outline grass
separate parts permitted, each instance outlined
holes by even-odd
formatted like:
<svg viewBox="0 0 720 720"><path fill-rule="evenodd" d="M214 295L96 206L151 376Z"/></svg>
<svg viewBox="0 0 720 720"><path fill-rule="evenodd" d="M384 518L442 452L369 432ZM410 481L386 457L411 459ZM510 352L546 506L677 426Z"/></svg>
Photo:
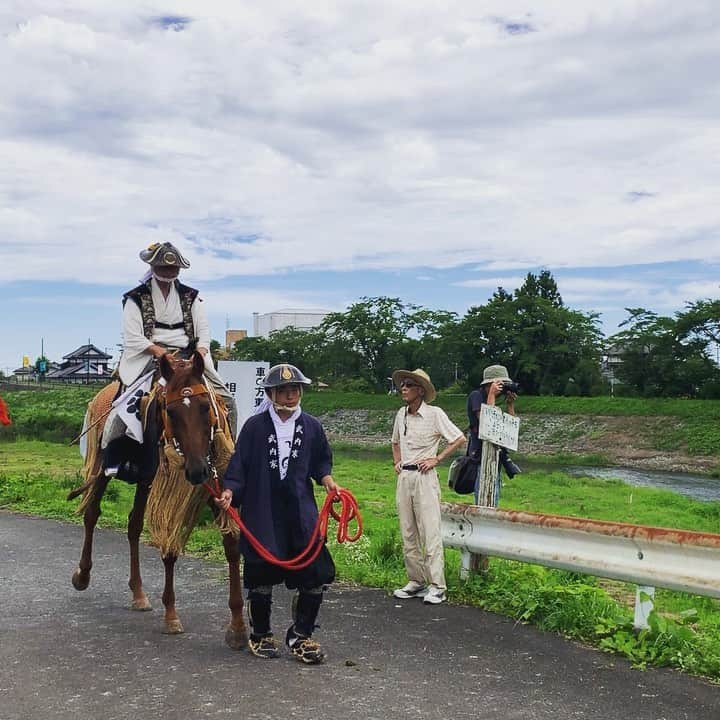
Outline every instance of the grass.
<svg viewBox="0 0 720 720"><path fill-rule="evenodd" d="M600 397L586 398L521 396L517 403L520 417L537 415L576 416L588 419L576 427L565 424L558 428L556 437L548 439L560 443L594 433L592 418L598 416L643 417L644 430L652 439L651 445L661 451L675 451L683 449L692 454L712 455L720 453L720 401L707 400ZM79 432L87 402L99 388L90 386L70 386L39 391L35 390L12 391L4 393L14 424L0 430L0 439L30 438L57 442L70 440ZM346 410L362 410L366 412L364 425L366 434L387 437L391 431L394 414L400 405L400 397L381 394L348 393L328 390L306 392L303 401L303 408L316 416ZM461 429L467 426L465 396L440 394L437 402ZM356 433L354 418L350 417L338 428L349 435Z"/></svg>
<svg viewBox="0 0 720 720"><path fill-rule="evenodd" d="M653 629L637 634L632 629L632 609L627 605L635 590L629 585L493 558L488 574L476 576L466 582L459 580L459 552L449 548L446 553L448 583L451 599L491 610L623 655L639 666L668 665L720 680L720 601L659 589L656 598L657 613L652 616ZM540 468L516 477L503 488L501 507L669 527L717 532L720 527L720 503L700 503L667 491L627 486L617 481L572 477ZM337 482L353 491L361 506L366 533L357 543L339 545L331 536L329 543L342 580L389 589L405 583L401 546L394 503L394 484L389 448L335 444ZM53 443L22 440L0 444L0 507L79 523L81 518L72 514L75 504L64 501L68 490L79 483L80 458L77 449ZM108 488L100 524L124 531L134 489L116 480ZM208 512L190 538L187 551L222 561L222 546ZM461 498L445 487L446 467L441 472L444 500L456 502ZM78 527L78 556L80 551L81 531Z"/></svg>
<svg viewBox="0 0 720 720"><path fill-rule="evenodd" d="M0 439L12 439L23 437L56 442L69 441L79 433L88 401L95 395L101 386L66 386L44 390L25 390L4 392L2 397L6 400L13 423L9 427L0 427Z"/></svg>

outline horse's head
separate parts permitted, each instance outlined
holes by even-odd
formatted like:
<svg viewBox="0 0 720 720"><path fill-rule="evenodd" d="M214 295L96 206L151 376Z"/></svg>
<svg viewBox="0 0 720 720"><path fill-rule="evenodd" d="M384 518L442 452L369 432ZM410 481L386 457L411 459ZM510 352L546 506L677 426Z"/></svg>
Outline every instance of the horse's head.
<svg viewBox="0 0 720 720"><path fill-rule="evenodd" d="M165 440L171 442L184 461L185 475L192 484L196 485L209 481L211 474L211 468L209 463L210 447L217 418L208 388L203 379L204 359L200 353L195 352L189 360L171 359L167 354L160 358L160 372L166 382L164 399L161 403Z"/></svg>

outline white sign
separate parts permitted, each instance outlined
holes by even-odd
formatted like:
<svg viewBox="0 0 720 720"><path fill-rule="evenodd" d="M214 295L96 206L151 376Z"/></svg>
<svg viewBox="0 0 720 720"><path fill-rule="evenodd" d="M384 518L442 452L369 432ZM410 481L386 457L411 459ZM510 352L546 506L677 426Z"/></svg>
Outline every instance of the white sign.
<svg viewBox="0 0 720 720"><path fill-rule="evenodd" d="M496 445L517 451L520 419L502 411L499 407L482 404L479 415L479 430L478 435L480 439L489 441Z"/></svg>
<svg viewBox="0 0 720 720"><path fill-rule="evenodd" d="M255 411L265 397L262 381L269 367L269 363L265 361L229 361L219 360L218 365L218 371L230 393L234 398L237 406L238 418L237 427L239 431L244 423Z"/></svg>

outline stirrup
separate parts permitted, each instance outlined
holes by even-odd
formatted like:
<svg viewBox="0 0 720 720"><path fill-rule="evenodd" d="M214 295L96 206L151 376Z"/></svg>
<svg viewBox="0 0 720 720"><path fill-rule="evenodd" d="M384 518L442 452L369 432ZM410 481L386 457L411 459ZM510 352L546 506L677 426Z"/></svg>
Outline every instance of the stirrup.
<svg viewBox="0 0 720 720"><path fill-rule="evenodd" d="M254 637L251 635L248 642L248 646L251 653L257 657L267 659L276 658L280 656L280 650L279 645L271 633L260 637Z"/></svg>
<svg viewBox="0 0 720 720"><path fill-rule="evenodd" d="M295 632L293 624L287 631L286 640L286 644L292 656L302 663L309 664L320 664L324 662L325 656L320 644L308 637L301 636Z"/></svg>

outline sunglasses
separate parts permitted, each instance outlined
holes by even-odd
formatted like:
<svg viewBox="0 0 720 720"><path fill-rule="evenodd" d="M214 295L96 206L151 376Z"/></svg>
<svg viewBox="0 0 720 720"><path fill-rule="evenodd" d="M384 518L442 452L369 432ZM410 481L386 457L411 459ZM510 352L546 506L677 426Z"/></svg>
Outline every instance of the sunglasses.
<svg viewBox="0 0 720 720"><path fill-rule="evenodd" d="M419 384L407 380L403 380L400 384L400 388L407 387L407 388L420 387Z"/></svg>

